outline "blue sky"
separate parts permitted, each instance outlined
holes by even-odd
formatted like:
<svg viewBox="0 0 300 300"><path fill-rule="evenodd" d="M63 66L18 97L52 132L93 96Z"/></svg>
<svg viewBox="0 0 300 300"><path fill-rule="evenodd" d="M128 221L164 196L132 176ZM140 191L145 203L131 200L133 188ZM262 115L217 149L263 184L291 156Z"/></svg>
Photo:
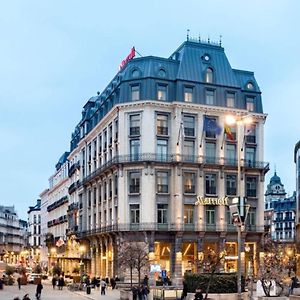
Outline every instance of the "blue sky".
<svg viewBox="0 0 300 300"><path fill-rule="evenodd" d="M293 161L294 146L299 139L300 121L298 87L300 68L300 33L300 2L296 0L257 0L247 1L233 0L139 1L78 1L74 0L56 1L13 1L1 1L0 8L0 132L1 136L0 159L2 170L0 174L0 205L14 205L22 218L26 218L27 206L34 205L41 192L48 187L48 179L55 169L55 165L62 153L68 150L71 133L80 118L82 107L89 98L103 89L116 73L120 62L134 45L140 54L167 57L186 39L186 30L190 29L190 36L218 40L221 34L226 54L233 68L253 71L262 91L264 111L268 114L265 130L265 161L270 162L271 170L266 179L267 184L275 166L289 194L295 189L295 165Z"/></svg>

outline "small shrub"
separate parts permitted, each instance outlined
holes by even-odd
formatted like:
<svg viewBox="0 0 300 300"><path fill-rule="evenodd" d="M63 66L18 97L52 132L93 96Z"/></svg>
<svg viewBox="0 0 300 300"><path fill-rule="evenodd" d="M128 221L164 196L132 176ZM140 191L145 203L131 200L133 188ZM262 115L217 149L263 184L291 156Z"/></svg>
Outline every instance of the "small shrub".
<svg viewBox="0 0 300 300"><path fill-rule="evenodd" d="M237 274L213 274L212 281L210 286L209 293L237 293ZM188 292L195 293L196 289L200 288L204 291L206 291L208 281L209 283L210 274L190 274L186 273L184 279L187 285ZM242 279L242 293L245 289L245 281L243 276Z"/></svg>

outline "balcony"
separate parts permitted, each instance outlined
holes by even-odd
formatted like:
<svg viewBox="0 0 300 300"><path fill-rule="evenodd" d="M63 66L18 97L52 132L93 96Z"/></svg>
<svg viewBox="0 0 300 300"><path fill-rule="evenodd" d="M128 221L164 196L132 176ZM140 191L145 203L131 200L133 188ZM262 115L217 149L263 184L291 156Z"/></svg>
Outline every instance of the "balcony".
<svg viewBox="0 0 300 300"><path fill-rule="evenodd" d="M49 212L55 209L56 209L61 206L68 202L68 196L64 196L47 207L47 211Z"/></svg>
<svg viewBox="0 0 300 300"><path fill-rule="evenodd" d="M71 177L76 171L77 170L81 169L80 168L80 162L78 162L74 164L69 168L68 172L68 176Z"/></svg>
<svg viewBox="0 0 300 300"><path fill-rule="evenodd" d="M146 163L167 163L174 164L178 163L195 164L198 168L198 166L219 168L223 167L237 168L237 161L233 160L227 160L223 158L218 157L176 154L147 153L135 153L137 154L119 155L115 155L112 159L108 161L103 164L93 172L89 174L83 179L82 184L84 184L95 177L99 175L111 167L123 164ZM269 167L269 164L264 162L253 162L244 168L250 170L254 169L267 171ZM243 168L244 162L242 159L241 164Z"/></svg>
<svg viewBox="0 0 300 300"><path fill-rule="evenodd" d="M98 234L112 232L119 232L142 231L151 231L174 232L180 231L191 232L237 232L237 227L231 224L226 225L214 224L195 224L173 223L129 223L125 224L116 224L102 227L85 231L78 232L78 237L81 238ZM247 225L245 227L245 231L250 232L257 232L261 233L264 232L264 226Z"/></svg>

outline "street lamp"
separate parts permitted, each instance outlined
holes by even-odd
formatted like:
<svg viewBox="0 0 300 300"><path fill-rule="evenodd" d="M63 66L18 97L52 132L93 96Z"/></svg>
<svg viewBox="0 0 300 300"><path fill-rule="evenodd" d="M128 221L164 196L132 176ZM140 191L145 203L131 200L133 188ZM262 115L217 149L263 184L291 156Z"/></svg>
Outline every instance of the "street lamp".
<svg viewBox="0 0 300 300"><path fill-rule="evenodd" d="M237 188L238 194L237 192L238 197L233 199L231 205L229 206L232 218L234 223L237 227L238 239L237 241L238 245L238 253L237 280L238 296L238 300L242 299L241 298L241 233L244 227L249 209L249 205L245 205L244 200L244 196L242 191L241 182L241 151L243 151L243 145L240 144L241 140L243 141L244 137L239 136L241 135L240 129L243 125L247 125L253 123L252 117L250 115L240 116L227 115L225 118L225 122L229 127L236 124L237 142Z"/></svg>

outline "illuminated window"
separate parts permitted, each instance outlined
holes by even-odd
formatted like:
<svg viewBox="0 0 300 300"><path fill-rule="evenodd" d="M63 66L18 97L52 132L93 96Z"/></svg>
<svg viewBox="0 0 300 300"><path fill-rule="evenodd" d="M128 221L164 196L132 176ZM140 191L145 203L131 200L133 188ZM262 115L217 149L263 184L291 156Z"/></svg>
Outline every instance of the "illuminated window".
<svg viewBox="0 0 300 300"><path fill-rule="evenodd" d="M168 187L168 183L169 179L168 172L164 171L157 171L156 177L157 185L157 193L167 193L169 192Z"/></svg>
<svg viewBox="0 0 300 300"><path fill-rule="evenodd" d="M254 97L246 97L246 109L249 111L254 111Z"/></svg>
<svg viewBox="0 0 300 300"><path fill-rule="evenodd" d="M193 224L194 222L194 206L192 205L184 205L184 223L187 224Z"/></svg>
<svg viewBox="0 0 300 300"><path fill-rule="evenodd" d="M185 87L184 90L184 101L187 102L193 102L193 88L191 87Z"/></svg>
<svg viewBox="0 0 300 300"><path fill-rule="evenodd" d="M166 115L158 114L157 117L156 121L157 131L157 135L168 135L168 115Z"/></svg>
<svg viewBox="0 0 300 300"><path fill-rule="evenodd" d="M195 192L195 173L193 173L185 172L184 175L184 193L194 194Z"/></svg>
<svg viewBox="0 0 300 300"><path fill-rule="evenodd" d="M161 101L166 101L167 99L167 85L164 85L158 84L157 89L157 99Z"/></svg>

